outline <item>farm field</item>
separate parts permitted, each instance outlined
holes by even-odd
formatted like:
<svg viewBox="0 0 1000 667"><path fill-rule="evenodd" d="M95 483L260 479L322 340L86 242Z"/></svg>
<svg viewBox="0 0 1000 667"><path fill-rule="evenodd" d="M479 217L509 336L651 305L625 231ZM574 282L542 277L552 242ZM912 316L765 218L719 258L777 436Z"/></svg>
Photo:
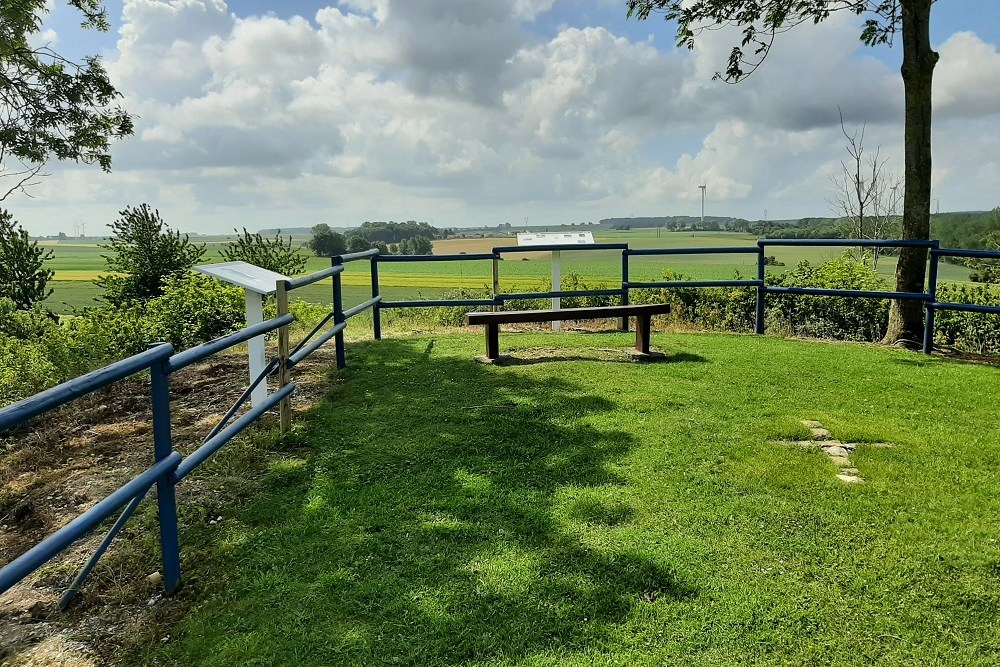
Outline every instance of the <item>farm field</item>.
<svg viewBox="0 0 1000 667"><path fill-rule="evenodd" d="M192 609L178 625L151 635L135 664L175 665L293 664L298 665L464 664L475 665L996 665L1000 660L1000 546L998 542L1000 445L987 427L1000 419L1000 369L869 347L719 334L657 334L652 342L669 354L666 363L628 364L620 351L632 344L626 334L503 334L501 344L515 359L503 367L479 365L481 335L451 334L352 344L328 398L299 419L291 438L275 443L270 466L250 476L262 485L213 527L181 498L182 515L193 518L181 535ZM849 460L864 483L847 484L837 479L838 465L817 447L792 444L810 436L801 420L818 420L842 442L858 443Z"/></svg>
<svg viewBox="0 0 1000 667"><path fill-rule="evenodd" d="M386 299L434 298L456 288L484 289L492 284L492 268L489 260L423 263L384 263L380 265L380 283ZM39 244L50 249L56 254L50 265L56 273L49 305L55 312L66 314L77 308L92 305L100 290L91 283L104 269L103 251L96 243L44 241ZM739 273L746 278L756 275L755 255L704 255L698 256L641 257L629 261L632 281L659 280L668 269L696 279L728 279ZM726 232L664 232L657 238L655 229L598 232L595 237L598 242L628 242L633 248L730 246L755 246L756 237ZM614 284L620 281L621 257L619 251L567 251L562 253L562 274L576 273L588 284ZM551 274L549 253L529 252L507 255L501 266L501 288L506 291L517 291L547 285ZM805 258L815 264L840 256L840 248L817 248L777 247L766 250L785 266L768 266L768 272L784 272ZM450 254L488 252L496 245L514 245L512 237L440 240L435 243L435 254ZM349 302L363 301L369 294L370 279L367 262L350 263L344 273L345 299ZM330 302L328 282L298 293L301 298L322 303ZM961 266L941 264L941 278L947 281L967 281L969 270ZM221 261L219 253L224 244L224 237L195 239L207 244L206 263ZM885 257L880 261L879 272L891 280L895 270L895 258ZM327 259L311 256L306 266L309 273L329 266Z"/></svg>

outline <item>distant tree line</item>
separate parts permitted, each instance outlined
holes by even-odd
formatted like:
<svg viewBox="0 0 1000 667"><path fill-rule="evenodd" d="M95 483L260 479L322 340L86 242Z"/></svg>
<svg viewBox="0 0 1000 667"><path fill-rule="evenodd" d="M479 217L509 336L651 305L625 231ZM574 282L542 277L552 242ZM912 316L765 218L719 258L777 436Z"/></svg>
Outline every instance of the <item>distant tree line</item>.
<svg viewBox="0 0 1000 667"><path fill-rule="evenodd" d="M391 222L364 222L360 228L353 230L346 235L335 231L326 224L318 224L311 229L312 237L307 245L317 256L330 257L350 253L362 252L375 247L383 254L416 255L426 255L433 254L433 239L444 238L451 233L447 230L440 230L426 223L419 223L411 221L399 223Z"/></svg>

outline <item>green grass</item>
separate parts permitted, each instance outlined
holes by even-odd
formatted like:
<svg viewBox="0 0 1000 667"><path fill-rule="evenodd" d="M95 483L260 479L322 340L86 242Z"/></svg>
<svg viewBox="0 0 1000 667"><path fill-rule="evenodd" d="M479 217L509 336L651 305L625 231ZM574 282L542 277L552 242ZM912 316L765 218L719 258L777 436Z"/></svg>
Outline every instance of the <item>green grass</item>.
<svg viewBox="0 0 1000 667"><path fill-rule="evenodd" d="M488 288L492 283L491 262L458 261L425 263L385 263L380 266L380 281L387 298L402 299L439 297L456 288ZM104 269L103 251L94 243L41 243L56 253L49 265L56 273L54 292L47 305L58 314L70 313L74 307L92 305L100 290L91 283ZM738 272L745 277L756 276L756 257L752 255L704 255L700 256L664 256L631 258L630 278L634 281L661 279L665 270L674 270L694 279L730 279ZM601 242L627 242L634 247L755 246L756 237L726 232L697 232L663 233L658 238L654 229L598 232L595 238ZM618 284L621 276L621 256L619 251L582 251L562 253L562 274L577 273L588 283ZM501 263L501 288L509 292L547 285L551 275L550 258L545 253L524 259L512 254ZM842 251L835 248L776 247L767 250L786 266L768 268L768 272L779 273L793 268L798 261L805 259L816 264L838 257ZM370 285L369 266L365 261L348 264L343 278L345 287L360 296ZM941 280L954 282L968 281L969 269L943 262L940 266ZM213 238L207 243L205 262L221 261L222 240ZM895 271L895 258L887 257L880 262L879 272L891 281ZM321 285L310 290L303 298L325 302L329 288ZM306 271L313 272L326 268L330 262L325 258L309 257ZM495 241L482 239L480 250L488 250Z"/></svg>
<svg viewBox="0 0 1000 667"><path fill-rule="evenodd" d="M445 335L354 344L327 400L298 421L279 458L260 474L263 488L216 527L190 527L182 536L192 609L164 645L155 640L143 662L182 665L860 665L994 665L1000 662L1000 497L996 492L1000 475L1000 370L873 348L748 336L656 334L653 342L671 354L666 363L630 364L600 350L631 345L625 334L506 334L500 345L518 351L519 365L480 366L481 335ZM888 450L862 446L852 459L867 484L844 486L825 454L770 441L806 436L801 419L818 419L843 441L894 443Z"/></svg>

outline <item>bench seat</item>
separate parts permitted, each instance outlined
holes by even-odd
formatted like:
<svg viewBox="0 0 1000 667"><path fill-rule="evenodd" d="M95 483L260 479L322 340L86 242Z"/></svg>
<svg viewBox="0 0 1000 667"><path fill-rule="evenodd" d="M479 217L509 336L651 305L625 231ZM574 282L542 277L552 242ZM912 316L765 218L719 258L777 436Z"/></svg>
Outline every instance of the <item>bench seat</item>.
<svg viewBox="0 0 1000 667"><path fill-rule="evenodd" d="M557 309L514 311L482 312L467 313L466 325L484 325L486 329L486 357L491 360L499 359L499 324L527 323L595 319L636 317L636 351L647 356L650 352L650 322L653 315L669 314L671 310L670 304L643 304L641 305L628 305Z"/></svg>

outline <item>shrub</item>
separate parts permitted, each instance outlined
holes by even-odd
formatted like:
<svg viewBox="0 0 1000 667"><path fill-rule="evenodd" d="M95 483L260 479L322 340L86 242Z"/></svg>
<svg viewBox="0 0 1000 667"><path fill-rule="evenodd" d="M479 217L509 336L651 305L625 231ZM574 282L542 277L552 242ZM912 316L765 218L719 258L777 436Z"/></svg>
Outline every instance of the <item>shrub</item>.
<svg viewBox="0 0 1000 667"><path fill-rule="evenodd" d="M767 328L773 333L850 340L879 340L884 333L888 316L888 302L884 300L790 295L772 295L767 298L765 317ZM630 295L631 303L670 303L676 305L673 317L677 322L705 329L749 332L755 329L757 289L753 287L679 288L633 291ZM769 284L779 286L861 290L884 290L889 288L882 278L871 269L848 258L839 258L815 267L807 262L801 262L793 270L770 279ZM663 280L675 281L686 280L683 275L667 270ZM742 278L738 272L733 279Z"/></svg>
<svg viewBox="0 0 1000 667"><path fill-rule="evenodd" d="M166 282L169 278L183 275L199 261L205 252L205 246L192 244L186 235L167 229L157 210L143 204L136 208L128 207L119 213L122 217L109 225L114 235L103 248L111 252L104 256L108 270L119 275L103 275L95 283L105 290L102 299L113 306L119 306L132 301L144 301L158 296L163 293Z"/></svg>
<svg viewBox="0 0 1000 667"><path fill-rule="evenodd" d="M303 272L306 265L306 259L293 244L292 236L282 237L278 231L273 238L263 236L259 233L251 234L244 227L241 235L237 230L237 239L229 243L220 253L224 261L243 261L289 277Z"/></svg>
<svg viewBox="0 0 1000 667"><path fill-rule="evenodd" d="M11 300L0 298L0 404L20 399L98 367L109 360L106 339L87 322L77 322L75 318L61 325L49 314L37 308L30 310L19 310Z"/></svg>
<svg viewBox="0 0 1000 667"><path fill-rule="evenodd" d="M52 279L54 272L44 267L44 263L53 257L53 252L41 249L36 242L31 241L26 230L21 227L6 210L0 209L0 298L10 299L18 309L31 309L35 304L44 300L52 293L52 289L47 287L47 283Z"/></svg>
<svg viewBox="0 0 1000 667"><path fill-rule="evenodd" d="M145 303L133 302L117 308L107 307L86 311L83 316L108 334L110 351L116 356L122 357L142 351L155 342L169 342L178 350L185 349L241 328L245 325L245 304L242 290L202 275L190 273L169 278L164 281L163 294Z"/></svg>
<svg viewBox="0 0 1000 667"><path fill-rule="evenodd" d="M941 310L936 313L935 326L935 343L952 346L971 352L982 354L1000 354L1000 315L983 314ZM996 306L1000 306L1000 288L983 285L944 284L938 288L937 295L938 301Z"/></svg>
<svg viewBox="0 0 1000 667"><path fill-rule="evenodd" d="M11 403L58 384L62 380L60 370L47 356L47 350L41 341L26 341L0 333L0 405Z"/></svg>
<svg viewBox="0 0 1000 667"><path fill-rule="evenodd" d="M863 341L877 341L883 337L888 323L889 300L791 295L768 296L767 321L770 327L782 329L795 335L822 338ZM845 256L813 267L808 261L801 261L793 270L772 279L771 284L778 286L854 290L883 291L892 289L885 280L869 267Z"/></svg>

